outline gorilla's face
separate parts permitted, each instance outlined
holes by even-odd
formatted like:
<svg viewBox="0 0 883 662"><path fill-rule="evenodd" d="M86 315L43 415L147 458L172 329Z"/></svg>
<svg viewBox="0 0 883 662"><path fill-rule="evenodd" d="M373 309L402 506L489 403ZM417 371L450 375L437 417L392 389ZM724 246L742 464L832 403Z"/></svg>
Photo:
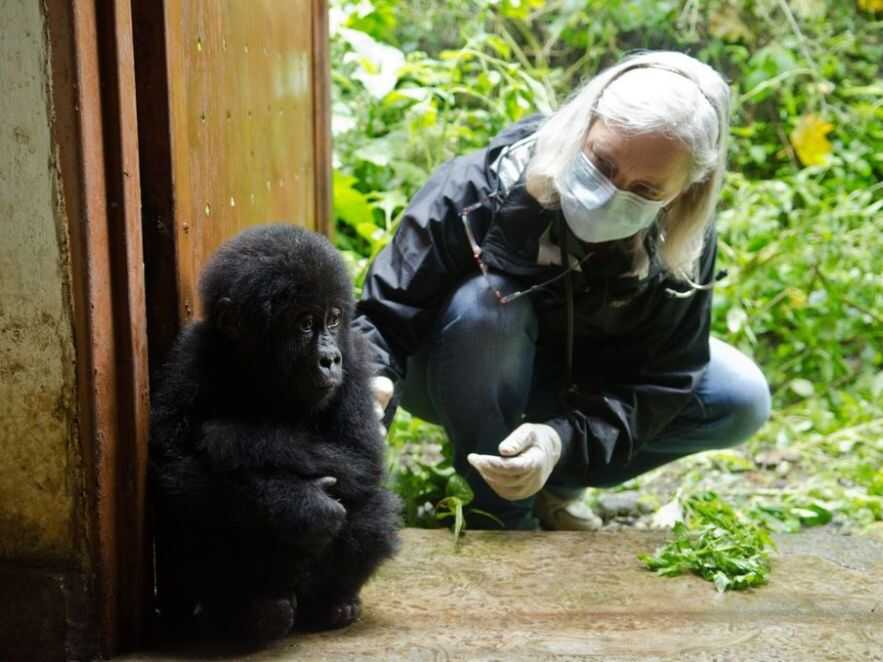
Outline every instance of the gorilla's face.
<svg viewBox="0 0 883 662"><path fill-rule="evenodd" d="M280 362L275 368L288 384L284 386L297 402L319 410L330 401L343 380L343 366L342 337L345 333L343 311L337 305L319 306L293 305L284 312L282 328L277 331L283 335L277 338L280 351L276 359Z"/></svg>
<svg viewBox="0 0 883 662"><path fill-rule="evenodd" d="M354 306L351 281L343 260L327 239L314 233L287 225L252 227L223 245L205 268L201 281L201 295L208 323L220 333L234 369L235 389L241 389L249 400L260 401L285 411L295 407L316 411L327 408L345 380L344 371L350 350L349 327Z"/></svg>
<svg viewBox="0 0 883 662"><path fill-rule="evenodd" d="M300 276L301 282L292 277L292 287L279 288L272 296L265 293L240 298L238 306L232 299L224 298L219 304L215 323L229 343L231 358L246 382L238 386L247 391L251 399L262 400L285 411L293 407L315 411L322 410L331 403L344 379L345 360L349 350L349 327L352 306L351 299Z"/></svg>

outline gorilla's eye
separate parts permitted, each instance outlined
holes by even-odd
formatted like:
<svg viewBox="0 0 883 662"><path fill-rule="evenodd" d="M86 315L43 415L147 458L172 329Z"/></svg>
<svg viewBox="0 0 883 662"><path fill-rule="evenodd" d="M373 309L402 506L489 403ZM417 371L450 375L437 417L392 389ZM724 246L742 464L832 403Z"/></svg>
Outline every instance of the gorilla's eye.
<svg viewBox="0 0 883 662"><path fill-rule="evenodd" d="M328 320L327 324L328 328L335 328L340 325L341 316L341 312L336 309L332 309L329 313Z"/></svg>
<svg viewBox="0 0 883 662"><path fill-rule="evenodd" d="M298 326L299 330L304 333L308 333L312 332L314 325L314 320L312 315L305 315L299 320Z"/></svg>

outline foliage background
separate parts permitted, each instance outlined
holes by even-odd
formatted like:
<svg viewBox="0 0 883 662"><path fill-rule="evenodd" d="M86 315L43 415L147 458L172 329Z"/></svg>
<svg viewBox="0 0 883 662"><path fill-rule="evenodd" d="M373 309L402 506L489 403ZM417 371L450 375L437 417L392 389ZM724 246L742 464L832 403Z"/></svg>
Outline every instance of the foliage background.
<svg viewBox="0 0 883 662"><path fill-rule="evenodd" d="M757 521L785 531L823 523L869 527L883 519L883 174L883 0L333 0L332 5L333 110L336 241L352 265L359 287L369 259L389 241L405 204L435 166L457 154L481 147L506 124L535 111L550 111L583 80L635 48L682 49L717 68L730 82L734 97L730 170L719 209L720 263L730 274L715 290L713 332L755 358L770 381L774 403L772 421L747 445L738 450L697 456L629 483L658 504L713 485ZM391 430L391 477L407 505L407 524L433 525L451 504L451 478L450 453L443 432L401 412Z"/></svg>

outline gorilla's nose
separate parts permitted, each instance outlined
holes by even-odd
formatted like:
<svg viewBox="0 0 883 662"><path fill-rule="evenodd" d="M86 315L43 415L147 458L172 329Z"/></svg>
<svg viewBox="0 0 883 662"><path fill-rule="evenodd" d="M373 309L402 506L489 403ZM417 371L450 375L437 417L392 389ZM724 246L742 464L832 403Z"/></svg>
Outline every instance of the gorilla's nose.
<svg viewBox="0 0 883 662"><path fill-rule="evenodd" d="M331 350L324 350L320 352L319 363L320 368L323 373L328 373L333 374L339 371L342 358L340 351L336 349Z"/></svg>

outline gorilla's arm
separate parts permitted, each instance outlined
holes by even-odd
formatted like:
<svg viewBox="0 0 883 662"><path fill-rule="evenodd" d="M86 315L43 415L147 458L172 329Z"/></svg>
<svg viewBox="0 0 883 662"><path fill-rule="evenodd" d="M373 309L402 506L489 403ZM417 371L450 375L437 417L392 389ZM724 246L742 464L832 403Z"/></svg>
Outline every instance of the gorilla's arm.
<svg viewBox="0 0 883 662"><path fill-rule="evenodd" d="M364 425L365 417L374 413L369 409L357 420L339 415L342 407L337 407L328 426L321 429L277 424L264 424L222 419L208 421L202 425L198 446L212 470L216 472L252 471L269 475L276 473L296 474L305 478L334 477L338 481L329 492L347 507L365 500L383 479L383 457L382 442L373 427ZM345 397L350 389L342 389L342 393Z"/></svg>
<svg viewBox="0 0 883 662"><path fill-rule="evenodd" d="M345 507L329 494L335 482L333 478L305 479L292 473L281 471L258 471L241 469L218 472L208 470L202 458L182 456L167 462L157 484L161 493L158 501L168 517L194 530L232 532L238 535L263 537L267 534L283 543L306 548L318 548L329 542L344 523L347 514Z"/></svg>
<svg viewBox="0 0 883 662"><path fill-rule="evenodd" d="M214 501L205 505L218 512L223 527L252 532L269 531L287 543L313 545L324 543L336 533L346 518L346 509L334 496L336 478L316 464L285 428L277 425L261 424L216 419L202 423L196 442L196 456L214 495ZM197 499L206 493L197 483Z"/></svg>
<svg viewBox="0 0 883 662"><path fill-rule="evenodd" d="M240 530L267 531L284 543L307 548L321 548L333 538L344 524L347 513L343 505L329 494L329 489L334 487L335 479L328 477L305 480L298 476L277 472L263 474L250 471L242 471L218 475L219 480L227 487L230 524Z"/></svg>
<svg viewBox="0 0 883 662"><path fill-rule="evenodd" d="M305 432L277 422L255 422L247 419L215 418L201 424L196 441L196 451L205 458L212 471L223 472L242 470L272 471L277 470L293 472L305 477L319 477L326 475L314 459L316 453L311 449L318 444Z"/></svg>

